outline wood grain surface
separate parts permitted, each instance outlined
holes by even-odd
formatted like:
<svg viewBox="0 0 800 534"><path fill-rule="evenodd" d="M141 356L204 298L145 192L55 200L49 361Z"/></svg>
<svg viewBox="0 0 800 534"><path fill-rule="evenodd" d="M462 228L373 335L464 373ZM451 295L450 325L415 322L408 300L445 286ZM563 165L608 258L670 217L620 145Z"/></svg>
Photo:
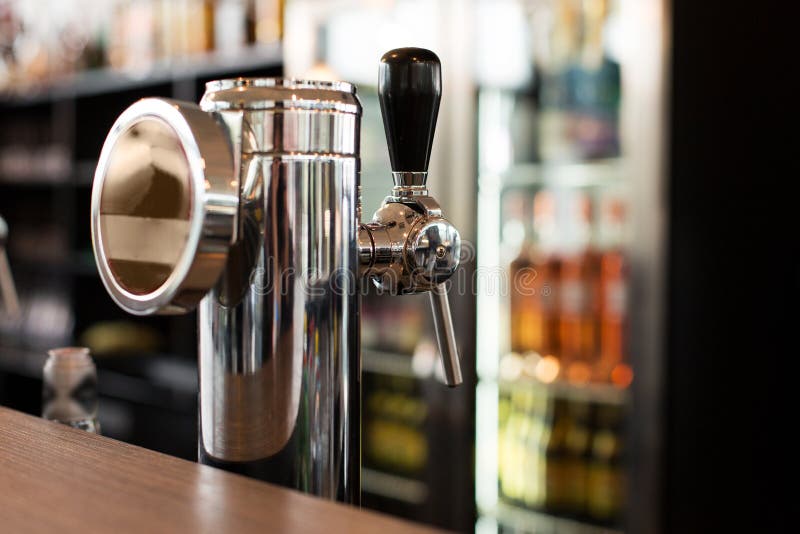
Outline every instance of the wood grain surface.
<svg viewBox="0 0 800 534"><path fill-rule="evenodd" d="M373 533L434 532L422 526L344 505L333 503L206 466L186 461L26 415L0 407L0 533L46 532L51 533L167 533L180 532L225 533L280 532Z"/></svg>

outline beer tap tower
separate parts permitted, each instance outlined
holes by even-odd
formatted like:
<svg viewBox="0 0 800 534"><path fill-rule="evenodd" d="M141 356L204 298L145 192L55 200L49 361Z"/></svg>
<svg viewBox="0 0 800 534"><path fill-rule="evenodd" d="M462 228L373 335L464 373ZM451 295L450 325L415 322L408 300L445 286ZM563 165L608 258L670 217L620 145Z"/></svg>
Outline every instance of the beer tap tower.
<svg viewBox="0 0 800 534"><path fill-rule="evenodd" d="M359 191L359 134L362 109L353 85L342 82L319 82L264 78L220 80L208 83L200 105L151 97L131 105L114 123L103 147L93 183L91 217L93 245L102 281L115 302L131 314L184 313L197 308L199 339L199 461L339 501L360 502L360 286L366 279L392 294L430 292L446 384L454 387L462 381L447 296L443 284L459 266L460 236L426 188L427 170L441 94L441 66L434 52L413 47L388 51L380 62L379 93L392 166L393 188L370 222L362 224Z"/></svg>

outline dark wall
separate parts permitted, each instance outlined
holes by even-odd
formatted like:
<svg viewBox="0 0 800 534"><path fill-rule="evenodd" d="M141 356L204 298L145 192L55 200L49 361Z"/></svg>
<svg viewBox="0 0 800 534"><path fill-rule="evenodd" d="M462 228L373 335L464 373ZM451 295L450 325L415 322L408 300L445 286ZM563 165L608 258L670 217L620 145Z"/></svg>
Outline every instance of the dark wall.
<svg viewBox="0 0 800 534"><path fill-rule="evenodd" d="M665 422L666 428L663 518L664 532L785 531L790 518L780 480L788 477L790 436L798 416L788 413L798 381L789 370L799 355L797 306L800 289L797 183L800 178L796 158L800 125L797 111L800 95L794 81L797 59L786 57L797 48L798 29L791 41L781 27L791 20L787 12L763 2L746 5L720 1L674 0L669 193L670 204Z"/></svg>

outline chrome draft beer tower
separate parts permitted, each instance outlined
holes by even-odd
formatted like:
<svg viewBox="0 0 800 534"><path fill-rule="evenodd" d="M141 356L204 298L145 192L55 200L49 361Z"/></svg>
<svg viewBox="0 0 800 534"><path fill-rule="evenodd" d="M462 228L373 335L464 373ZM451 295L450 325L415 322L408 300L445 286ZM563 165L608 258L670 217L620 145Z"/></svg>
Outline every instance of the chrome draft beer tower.
<svg viewBox="0 0 800 534"><path fill-rule="evenodd" d="M430 292L446 383L453 386L462 382L445 283L458 266L460 238L426 188L427 169L441 93L440 62L432 51L406 47L385 53L380 63L379 90L395 185L370 223L360 224L359 137L361 107L354 87L348 83L239 78L210 82L199 106L185 102L148 98L131 105L115 122L105 142L94 178L91 208L93 245L102 282L118 305L135 315L184 313L197 308L199 336L199 461L339 501L360 502L360 285L367 279L391 294Z"/></svg>

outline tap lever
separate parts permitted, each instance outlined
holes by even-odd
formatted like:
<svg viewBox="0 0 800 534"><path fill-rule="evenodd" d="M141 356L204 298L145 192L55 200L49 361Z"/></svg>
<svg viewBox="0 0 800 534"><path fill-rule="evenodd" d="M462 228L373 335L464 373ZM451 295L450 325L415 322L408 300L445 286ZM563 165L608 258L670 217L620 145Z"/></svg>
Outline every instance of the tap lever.
<svg viewBox="0 0 800 534"><path fill-rule="evenodd" d="M391 163L394 188L375 215L370 225L362 225L360 232L362 273L371 277L378 286L399 293L429 291L436 334L443 366L445 383L451 387L462 384L462 377L447 291L442 282L451 276L459 262L460 239L456 228L444 218L438 202L428 194L426 186L430 156L442 91L441 64L434 52L420 48L398 48L385 53L380 61L378 91Z"/></svg>
<svg viewBox="0 0 800 534"><path fill-rule="evenodd" d="M446 386L453 387L460 385L463 381L455 335L447 292L445 284L439 284L429 291L434 323L434 329L436 333L440 354L442 361Z"/></svg>
<svg viewBox="0 0 800 534"><path fill-rule="evenodd" d="M392 168L396 179L421 180L421 174L427 172L441 96L441 63L434 52L420 48L398 48L385 53L381 59L379 74L379 97ZM426 185L422 183L402 185Z"/></svg>

